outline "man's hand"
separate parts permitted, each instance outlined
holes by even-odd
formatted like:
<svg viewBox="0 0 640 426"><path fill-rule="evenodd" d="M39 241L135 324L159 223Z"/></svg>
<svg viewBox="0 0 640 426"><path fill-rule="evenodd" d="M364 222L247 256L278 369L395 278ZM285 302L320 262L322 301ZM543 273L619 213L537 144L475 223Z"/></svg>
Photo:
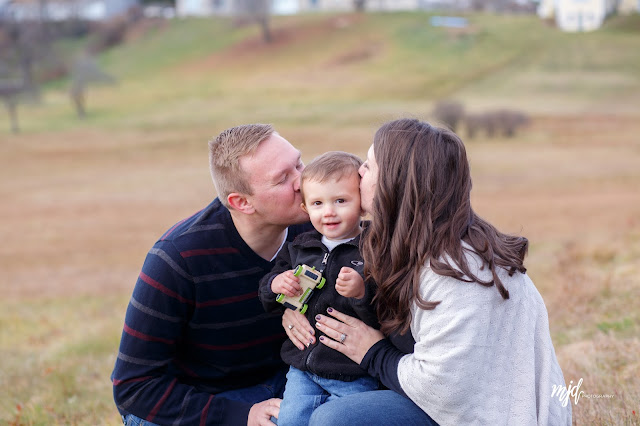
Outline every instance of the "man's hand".
<svg viewBox="0 0 640 426"><path fill-rule="evenodd" d="M271 421L271 417L278 417L280 407L281 399L273 398L262 402L254 404L249 411L247 426L267 426L276 425Z"/></svg>
<svg viewBox="0 0 640 426"><path fill-rule="evenodd" d="M302 289L299 283L300 279L294 275L293 270L289 270L282 273L276 276L273 280L271 284L271 289L273 293L277 294L281 293L289 297L294 297L301 293Z"/></svg>
<svg viewBox="0 0 640 426"><path fill-rule="evenodd" d="M353 269L348 267L342 267L338 276L335 287L337 292L344 297L353 297L361 300L365 294L365 288L363 279L359 273Z"/></svg>

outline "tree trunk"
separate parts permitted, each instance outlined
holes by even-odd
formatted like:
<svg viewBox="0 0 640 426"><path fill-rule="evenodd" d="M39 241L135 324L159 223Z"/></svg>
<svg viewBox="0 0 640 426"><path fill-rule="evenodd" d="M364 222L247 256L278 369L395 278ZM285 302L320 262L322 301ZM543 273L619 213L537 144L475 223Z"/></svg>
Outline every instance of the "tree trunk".
<svg viewBox="0 0 640 426"><path fill-rule="evenodd" d="M11 131L15 134L19 133L18 117L17 112L17 102L12 99L5 99L4 102L8 112L10 121L10 127Z"/></svg>

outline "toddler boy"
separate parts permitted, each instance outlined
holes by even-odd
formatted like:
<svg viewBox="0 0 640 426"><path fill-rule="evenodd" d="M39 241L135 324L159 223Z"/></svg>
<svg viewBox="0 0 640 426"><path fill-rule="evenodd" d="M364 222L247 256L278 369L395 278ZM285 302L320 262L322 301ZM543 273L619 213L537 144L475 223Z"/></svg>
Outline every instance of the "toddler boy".
<svg viewBox="0 0 640 426"><path fill-rule="evenodd" d="M274 269L260 281L260 299L268 312L281 311L285 308L275 300L279 293L292 297L300 295L302 289L292 269L303 264L316 269L327 280L322 289L316 289L308 302L308 308L305 315L311 324L315 323L314 317L320 313L325 314L328 307L332 307L348 315L358 317L371 326L378 327L372 302L374 287L373 283L365 283L362 276L364 265L358 247L361 230L360 179L358 170L362 162L357 156L345 152L333 151L319 156L306 166L301 176L302 209L308 213L315 230L301 234L292 242L284 246L278 255ZM301 351L288 339L283 345L281 352L282 359L290 366L278 421L279 426L307 424L314 409L331 398L377 389L379 383L358 365L339 352L317 342Z"/></svg>

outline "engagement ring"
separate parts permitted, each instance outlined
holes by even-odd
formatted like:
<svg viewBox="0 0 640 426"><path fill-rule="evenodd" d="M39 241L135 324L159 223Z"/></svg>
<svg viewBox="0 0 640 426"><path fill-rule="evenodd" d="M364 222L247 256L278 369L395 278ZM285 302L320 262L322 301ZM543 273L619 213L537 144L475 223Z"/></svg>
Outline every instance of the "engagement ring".
<svg viewBox="0 0 640 426"><path fill-rule="evenodd" d="M340 339L340 343L344 343L344 342L346 339L347 335L343 333L342 335L341 333Z"/></svg>
<svg viewBox="0 0 640 426"><path fill-rule="evenodd" d="M291 324L289 324L288 327L289 330L291 330L295 327Z"/></svg>

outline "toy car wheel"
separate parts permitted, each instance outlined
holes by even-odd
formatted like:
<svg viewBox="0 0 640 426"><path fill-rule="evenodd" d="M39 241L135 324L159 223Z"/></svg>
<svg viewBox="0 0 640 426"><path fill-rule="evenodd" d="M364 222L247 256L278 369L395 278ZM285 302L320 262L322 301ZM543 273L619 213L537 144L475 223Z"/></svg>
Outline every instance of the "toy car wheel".
<svg viewBox="0 0 640 426"><path fill-rule="evenodd" d="M300 311L301 314L304 314L307 310L308 308L308 304L304 304Z"/></svg>
<svg viewBox="0 0 640 426"><path fill-rule="evenodd" d="M327 280L323 277L319 283L316 287L318 289L322 289L326 281Z"/></svg>
<svg viewBox="0 0 640 426"><path fill-rule="evenodd" d="M303 271L303 269L301 265L298 265L295 270L294 272L294 276L300 276Z"/></svg>

